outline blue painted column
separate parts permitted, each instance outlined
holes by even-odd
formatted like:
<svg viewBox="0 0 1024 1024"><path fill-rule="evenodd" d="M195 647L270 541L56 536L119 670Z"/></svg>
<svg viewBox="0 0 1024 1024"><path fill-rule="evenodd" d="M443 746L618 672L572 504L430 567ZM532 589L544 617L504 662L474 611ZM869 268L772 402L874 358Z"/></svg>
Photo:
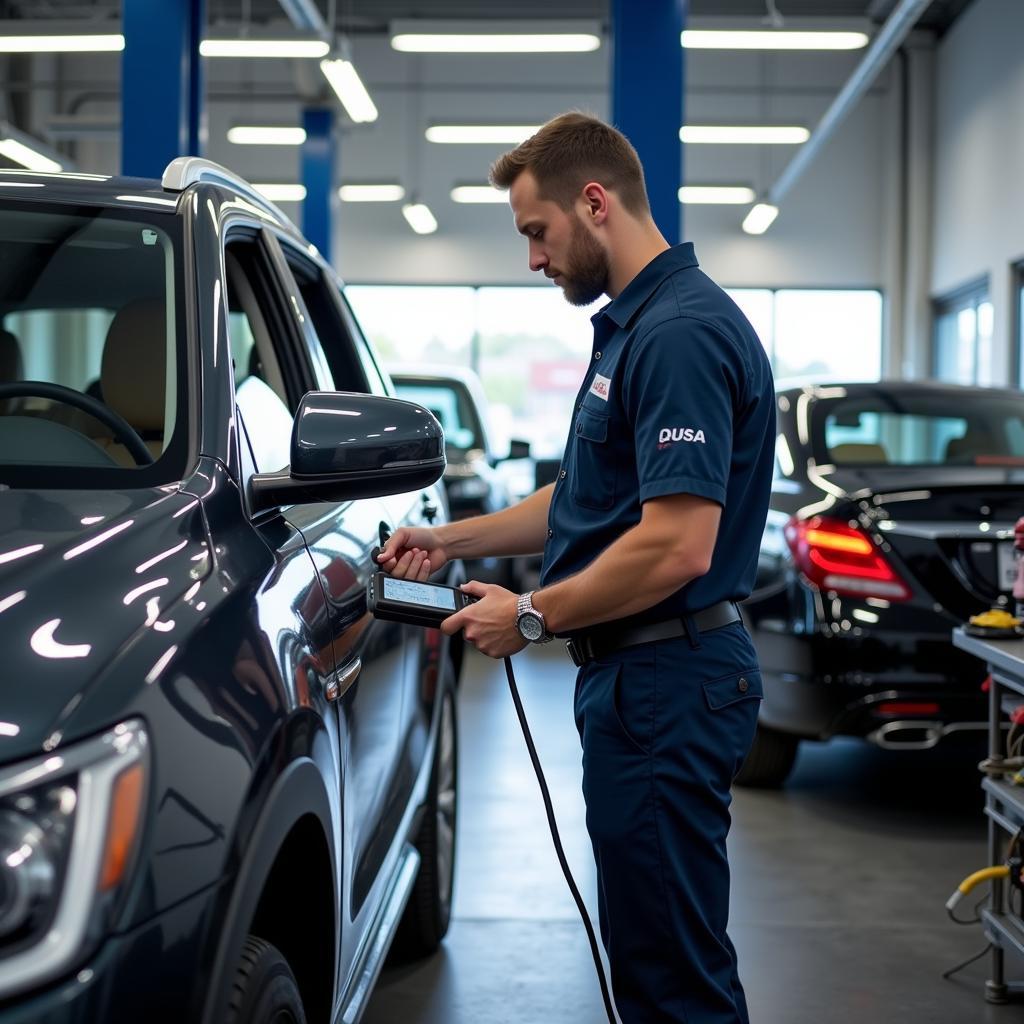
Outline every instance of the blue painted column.
<svg viewBox="0 0 1024 1024"><path fill-rule="evenodd" d="M307 135L301 151L301 180L307 192L302 207L302 230L307 239L314 244L328 263L335 259L332 247L334 215L336 202L335 179L336 139L335 134L335 112L329 108L307 108L303 115L303 126Z"/></svg>
<svg viewBox="0 0 1024 1024"><path fill-rule="evenodd" d="M170 161L181 155L201 156L205 148L206 136L202 67L199 46L205 27L205 0L122 0L122 19L125 47L122 59L122 174L159 178Z"/></svg>
<svg viewBox="0 0 1024 1024"><path fill-rule="evenodd" d="M630 140L638 152L643 166L654 220L670 244L677 244L681 237L682 213L677 190L683 182L683 150L678 131L683 124L684 54L680 39L686 18L687 0L612 0L612 121Z"/></svg>

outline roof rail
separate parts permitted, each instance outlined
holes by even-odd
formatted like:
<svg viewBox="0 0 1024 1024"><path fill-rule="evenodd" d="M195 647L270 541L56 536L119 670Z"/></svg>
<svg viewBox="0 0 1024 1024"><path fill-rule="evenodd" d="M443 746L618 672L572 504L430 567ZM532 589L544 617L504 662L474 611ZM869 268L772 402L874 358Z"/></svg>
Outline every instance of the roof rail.
<svg viewBox="0 0 1024 1024"><path fill-rule="evenodd" d="M182 192L190 186L199 182L207 182L226 186L244 194L248 201L273 215L274 219L289 224L289 218L276 206L262 195L248 182L240 176L219 164L202 158L185 156L176 158L169 163L164 172L161 181L162 188L169 191Z"/></svg>

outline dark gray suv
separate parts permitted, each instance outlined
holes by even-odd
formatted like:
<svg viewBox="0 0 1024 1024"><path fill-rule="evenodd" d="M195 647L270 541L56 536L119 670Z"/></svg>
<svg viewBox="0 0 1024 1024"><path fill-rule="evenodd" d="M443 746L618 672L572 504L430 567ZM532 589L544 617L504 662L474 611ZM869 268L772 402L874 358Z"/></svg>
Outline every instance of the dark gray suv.
<svg viewBox="0 0 1024 1024"><path fill-rule="evenodd" d="M448 927L454 873L457 651L439 632L376 622L367 613L365 590L374 549L397 526L429 524L443 517L444 436L424 407L397 400L347 306L340 281L283 215L240 180L210 162L182 158L158 181L0 171L0 925L0 1021L356 1022L389 947L411 956L435 950Z"/></svg>

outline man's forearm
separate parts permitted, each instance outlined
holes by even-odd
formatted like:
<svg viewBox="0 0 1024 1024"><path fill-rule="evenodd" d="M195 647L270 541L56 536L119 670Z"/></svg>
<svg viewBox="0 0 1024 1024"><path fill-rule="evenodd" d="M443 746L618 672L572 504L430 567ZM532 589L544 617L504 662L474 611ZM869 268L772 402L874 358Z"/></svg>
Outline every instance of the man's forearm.
<svg viewBox="0 0 1024 1024"><path fill-rule="evenodd" d="M450 558L475 558L538 554L543 551L547 533L547 521L553 484L549 484L510 508L484 516L469 518L439 527L436 533Z"/></svg>

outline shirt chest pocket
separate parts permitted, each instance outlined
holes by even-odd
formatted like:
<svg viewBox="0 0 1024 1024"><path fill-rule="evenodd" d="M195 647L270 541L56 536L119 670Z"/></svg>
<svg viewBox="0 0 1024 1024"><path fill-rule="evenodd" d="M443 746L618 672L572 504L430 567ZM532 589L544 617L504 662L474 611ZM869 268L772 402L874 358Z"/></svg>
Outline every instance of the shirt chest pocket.
<svg viewBox="0 0 1024 1024"><path fill-rule="evenodd" d="M619 473L609 440L609 415L584 407L578 413L575 424L575 454L570 492L574 501L584 507L600 510L610 509L614 503L617 490Z"/></svg>

